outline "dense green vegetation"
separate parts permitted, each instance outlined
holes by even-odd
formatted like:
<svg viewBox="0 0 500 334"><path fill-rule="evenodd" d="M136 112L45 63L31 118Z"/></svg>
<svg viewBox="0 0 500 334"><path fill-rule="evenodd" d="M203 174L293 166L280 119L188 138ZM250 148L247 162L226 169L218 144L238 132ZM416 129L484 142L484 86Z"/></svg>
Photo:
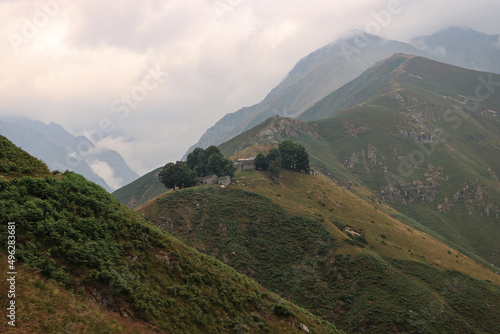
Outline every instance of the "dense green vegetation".
<svg viewBox="0 0 500 334"><path fill-rule="evenodd" d="M188 155L186 162L187 167L195 172L198 177L202 177L214 174L218 176L227 176L225 175L233 176L236 169L232 161L224 157L224 156L216 146L211 146L206 149L197 148Z"/></svg>
<svg viewBox="0 0 500 334"><path fill-rule="evenodd" d="M46 164L33 157L18 147L14 145L3 136L0 135L0 175L11 176L17 176L25 174L43 174L49 172Z"/></svg>
<svg viewBox="0 0 500 334"><path fill-rule="evenodd" d="M205 150L201 148L196 148L193 152L188 155L186 162L178 161L175 163L167 163L163 169L159 173L159 179L167 188L174 189L177 187L181 189L194 186L198 178L210 175L225 176L233 176L236 169L232 161L224 157L217 147L211 146Z"/></svg>
<svg viewBox="0 0 500 334"><path fill-rule="evenodd" d="M177 161L176 163L167 163L158 175L159 179L167 188L175 190L176 187L181 188L190 187L194 186L198 177L194 171L187 166L185 162L181 161Z"/></svg>
<svg viewBox="0 0 500 334"><path fill-rule="evenodd" d="M309 163L309 156L305 149L305 147L290 140L285 140L280 143L279 144L278 148L272 148L265 157L261 152L257 155L254 162L257 170L267 170L271 172L271 174L277 174L277 170L282 167L283 168L292 170L309 172L310 168Z"/></svg>
<svg viewBox="0 0 500 334"><path fill-rule="evenodd" d="M22 264L57 282L73 294L90 297L110 310L132 319L148 322L159 331L171 333L205 333L258 331L273 333L285 332L299 333L298 323L304 323L314 332L338 333L333 326L316 318L305 311L268 292L251 280L212 257L198 253L149 223L123 206L102 188L71 172L53 175L47 173L44 177L26 176L9 179L0 179L0 235L6 236L7 222L16 222L16 247L17 267ZM291 314L284 315L275 311L276 305L285 305ZM31 164L33 160L27 156L18 165ZM24 323L21 318L17 327L23 327Z"/></svg>
<svg viewBox="0 0 500 334"><path fill-rule="evenodd" d="M144 216L199 250L213 255L270 289L340 326L347 332L392 333L400 332L455 333L457 328L463 328L463 333L488 333L500 330L500 305L497 301L500 296L500 288L490 283L474 279L454 271L442 271L432 266L412 261L391 259L374 253L364 236L353 236L344 240L335 240L321 220L293 216L267 198L248 191L205 186L193 188L163 195L147 204L140 211ZM344 243L361 246L359 255L346 255L338 248ZM478 311L470 312L467 302L478 307ZM340 221L337 226L345 228Z"/></svg>

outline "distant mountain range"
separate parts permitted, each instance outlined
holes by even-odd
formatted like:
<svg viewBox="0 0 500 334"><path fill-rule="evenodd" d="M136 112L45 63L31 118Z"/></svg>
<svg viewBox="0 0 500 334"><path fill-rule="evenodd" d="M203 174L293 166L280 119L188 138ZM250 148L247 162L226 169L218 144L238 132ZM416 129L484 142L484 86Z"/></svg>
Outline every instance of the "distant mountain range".
<svg viewBox="0 0 500 334"><path fill-rule="evenodd" d="M422 36L414 38L410 42L417 47L432 55L434 59L447 63L465 68L470 69L495 73L500 73L500 34L489 35L466 28L451 27L428 36Z"/></svg>
<svg viewBox="0 0 500 334"><path fill-rule="evenodd" d="M250 107L246 107L225 116L205 132L197 143L190 148L183 158L196 147L206 148L211 145L218 145L262 122L269 117L276 115L288 117L298 117L307 109L327 95L355 78L375 63L396 53L401 53L422 56L465 68L496 73L500 73L500 48L499 35L489 35L463 28L450 28L431 35L414 38L412 44L386 39L373 35L355 32L321 48L300 60L281 82L259 103Z"/></svg>
<svg viewBox="0 0 500 334"><path fill-rule="evenodd" d="M73 136L60 125L52 122L48 124L23 117L0 118L0 133L29 153L45 162L51 170L71 170L100 185L108 191L112 191L135 180L139 177L126 163L118 152L108 149L96 150L94 144L84 136ZM81 155L82 159L75 158L75 151L79 146L90 149L89 154Z"/></svg>

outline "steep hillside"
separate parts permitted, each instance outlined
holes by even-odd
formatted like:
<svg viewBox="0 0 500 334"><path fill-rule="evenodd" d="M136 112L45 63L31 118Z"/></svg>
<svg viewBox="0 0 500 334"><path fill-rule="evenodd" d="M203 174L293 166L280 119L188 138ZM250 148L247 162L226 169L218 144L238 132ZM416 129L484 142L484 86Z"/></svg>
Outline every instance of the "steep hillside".
<svg viewBox="0 0 500 334"><path fill-rule="evenodd" d="M2 137L0 142L2 146L0 166L9 166L0 179L0 234L4 245L7 238L7 222L15 222L16 239L15 268L19 268L18 281L34 269L42 280L27 280L19 285L41 295L20 294L15 298L19 305L29 305L30 315L19 311L16 329L27 332L51 330L73 332L80 329L90 331L98 327L98 331L141 332L147 327L157 332L173 333L263 332L276 333L302 333L301 326L307 326L313 333L338 333L333 326L269 292L251 280L211 257L201 254L150 224L122 205L102 188L71 172L54 175L48 173L43 164L20 150ZM46 320L34 320L33 315L58 314ZM87 312L88 321L82 324L82 312ZM2 317L2 328L6 326L7 317ZM59 283L46 283L45 277ZM0 258L5 259L6 247ZM48 306L56 297L57 303Z"/></svg>
<svg viewBox="0 0 500 334"><path fill-rule="evenodd" d="M132 209L133 209L143 204L157 196L168 191L168 189L159 181L158 176L159 173L163 167L160 167L142 176L136 180L119 189L112 193L121 203Z"/></svg>
<svg viewBox="0 0 500 334"><path fill-rule="evenodd" d="M3 333L97 333L101 334L115 333L147 334L158 333L152 325L145 322L122 317L118 314L106 309L89 299L88 295L80 292L72 292L37 272L25 266L18 266L17 270L16 293L16 328L7 324L8 318L3 316L0 322L0 327ZM0 252L0 270L4 273L9 272L6 252ZM9 305L10 301L6 292L0 295L0 305ZM10 287L6 279L1 279L0 284L1 291L8 292Z"/></svg>
<svg viewBox="0 0 500 334"><path fill-rule="evenodd" d="M45 163L31 156L20 148L11 143L6 137L0 135L0 172L1 178L9 177L8 178L25 175L41 175L48 174L49 171Z"/></svg>
<svg viewBox="0 0 500 334"><path fill-rule="evenodd" d="M500 142L498 113L500 104L499 75L468 70L419 57L398 54L373 66L356 79L331 94L304 113L301 118L317 120L295 127L312 129L314 135L303 131L290 138L305 146L310 154L312 166L360 194L358 184L368 188L379 200L388 203L406 216L405 223L435 234L454 247L471 255L475 254L496 266L500 265L500 247L494 237L499 234L500 199L498 175L500 171L500 161L498 157ZM252 136L265 126L262 125L223 144L225 154L231 154L231 148L243 148ZM284 138L277 135L260 138L260 142L278 142ZM266 127L280 127L269 123ZM351 109L341 110L352 105ZM475 99L476 93L482 95Z"/></svg>
<svg viewBox="0 0 500 334"><path fill-rule="evenodd" d="M326 319L333 321L348 332L390 333L405 332L453 333L456 328L463 328L464 333L484 333L500 330L499 306L500 287L483 280L500 283L500 277L481 265L432 237L402 223L385 212L391 209L375 202L370 204L323 176L314 177L300 173L283 171L279 185L271 183L265 172L238 172L234 184L228 189L213 187L192 188L162 195L139 208L139 212L158 226L203 252L213 255L277 293L309 309Z"/></svg>
<svg viewBox="0 0 500 334"><path fill-rule="evenodd" d="M105 149L99 151L94 150L95 146L89 139L83 136L73 136L60 125L55 123L46 124L42 122L22 117L0 119L0 133L27 152L45 162L51 170L70 170L80 174L110 191L127 184L138 178L137 174L131 169L116 151ZM78 152L80 147L85 153ZM69 154L78 153L69 158Z"/></svg>
<svg viewBox="0 0 500 334"><path fill-rule="evenodd" d="M389 40L376 36L354 31L347 36L325 46L317 50L300 60L276 88L272 90L262 101L255 105L243 108L225 116L205 132L198 142L189 149L184 158L196 147L201 147L205 148L211 145L218 145L243 132L257 125L272 116L277 115L288 117L296 117L328 94L356 77L373 64L398 52L425 56L429 56L426 52L422 51L407 43Z"/></svg>
<svg viewBox="0 0 500 334"><path fill-rule="evenodd" d="M350 95L344 95L345 101L354 96L359 104L353 108L339 113L334 101L337 91L303 114L309 119L316 119L334 114L333 118L323 119L311 124L320 135L325 151L312 153L322 156L329 152L337 157L351 175L367 186L382 200L390 204L409 217L463 248L473 252L500 267L500 249L495 236L500 234L499 218L500 214L500 186L497 176L500 172L500 160L498 154L500 147L499 122L497 114L500 110L500 90L495 89L500 81L500 75L465 70L419 57L397 55L374 66L348 85L358 88ZM381 78L376 97L359 98L362 89L376 84L377 76ZM482 100L473 96L477 93L484 95Z"/></svg>

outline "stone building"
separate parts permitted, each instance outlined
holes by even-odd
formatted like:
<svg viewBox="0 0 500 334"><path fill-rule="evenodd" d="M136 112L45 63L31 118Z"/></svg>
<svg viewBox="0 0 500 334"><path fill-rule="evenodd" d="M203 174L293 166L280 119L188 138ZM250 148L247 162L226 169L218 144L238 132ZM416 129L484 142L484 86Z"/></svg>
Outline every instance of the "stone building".
<svg viewBox="0 0 500 334"><path fill-rule="evenodd" d="M238 160L234 162L235 166L238 170L250 171L255 170L255 157L251 157L253 158L242 159L238 159Z"/></svg>
<svg viewBox="0 0 500 334"><path fill-rule="evenodd" d="M201 177L197 180L196 185L196 186L205 185L218 185L226 187L230 185L231 183L231 177L229 176L224 176L218 177L218 176L214 174L215 175L210 175L205 177Z"/></svg>

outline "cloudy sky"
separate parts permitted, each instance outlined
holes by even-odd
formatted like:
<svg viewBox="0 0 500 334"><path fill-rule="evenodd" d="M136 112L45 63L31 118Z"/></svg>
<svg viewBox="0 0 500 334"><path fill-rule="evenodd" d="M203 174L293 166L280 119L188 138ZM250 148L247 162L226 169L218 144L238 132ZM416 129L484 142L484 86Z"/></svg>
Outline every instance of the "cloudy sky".
<svg viewBox="0 0 500 334"><path fill-rule="evenodd" d="M117 150L137 173L142 174L168 162L180 159L187 149L211 126L225 114L259 102L280 81L299 59L355 28L362 29L375 19L374 14L395 5L402 9L378 34L384 37L404 41L419 35L425 35L450 26L463 26L491 34L500 33L500 0L359 0L350 2L335 0L190 0L0 0L0 116L25 116L46 122L55 121L73 133L91 135L98 144Z"/></svg>

